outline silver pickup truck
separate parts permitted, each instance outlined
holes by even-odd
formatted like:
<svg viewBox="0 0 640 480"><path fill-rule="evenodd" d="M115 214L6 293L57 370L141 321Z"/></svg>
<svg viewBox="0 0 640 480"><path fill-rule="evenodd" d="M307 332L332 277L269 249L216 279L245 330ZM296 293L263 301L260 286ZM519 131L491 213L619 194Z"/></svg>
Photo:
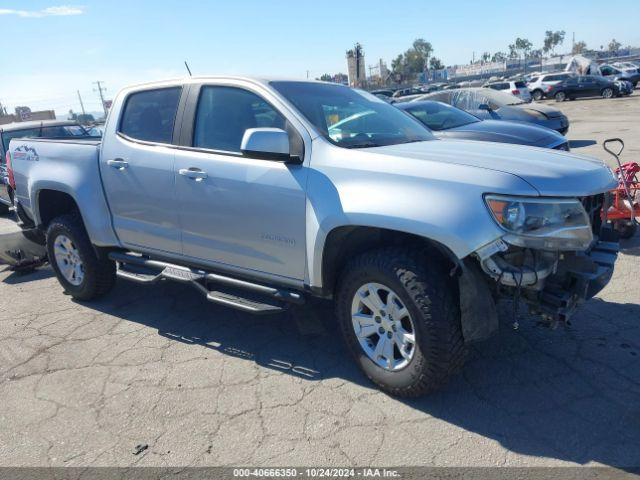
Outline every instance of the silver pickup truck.
<svg viewBox="0 0 640 480"><path fill-rule="evenodd" d="M599 292L609 282L617 254L617 241L600 216L607 191L617 185L611 171L601 161L563 152L493 143L436 140L427 129L409 115L367 93L338 85L317 82L256 80L243 78L192 78L125 88L114 101L102 141L13 140L10 147L10 168L16 184L16 202L24 224L45 231L49 259L64 290L81 301L107 294L118 277L149 284L165 278L191 284L211 302L253 313L274 313L313 296L334 300L339 325L351 353L365 374L382 388L395 395L414 396L434 390L463 364L467 343L489 337L498 327L496 303L501 297L526 304L550 323L567 321L579 303Z"/></svg>

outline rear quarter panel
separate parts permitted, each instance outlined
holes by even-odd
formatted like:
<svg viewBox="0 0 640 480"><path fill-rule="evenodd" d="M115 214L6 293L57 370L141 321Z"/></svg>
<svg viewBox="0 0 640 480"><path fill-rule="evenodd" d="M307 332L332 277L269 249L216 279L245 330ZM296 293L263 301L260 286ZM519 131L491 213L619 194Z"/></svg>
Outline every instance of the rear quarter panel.
<svg viewBox="0 0 640 480"><path fill-rule="evenodd" d="M98 142L82 143L33 139L20 139L11 141L10 149L16 184L16 199L34 220L37 226L41 224L39 197L43 190L52 190L62 192L71 196L77 204L92 243L99 246L115 246L120 245L112 227L110 214L103 191L99 169L99 150L100 146Z"/></svg>

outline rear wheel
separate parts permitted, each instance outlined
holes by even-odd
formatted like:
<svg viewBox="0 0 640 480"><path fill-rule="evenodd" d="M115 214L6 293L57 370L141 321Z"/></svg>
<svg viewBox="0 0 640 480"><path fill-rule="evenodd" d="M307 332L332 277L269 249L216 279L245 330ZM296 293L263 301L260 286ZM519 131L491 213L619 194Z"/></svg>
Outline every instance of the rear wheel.
<svg viewBox="0 0 640 480"><path fill-rule="evenodd" d="M466 351L462 335L456 282L452 282L445 269L424 255L417 255L407 248L386 248L364 254L351 261L342 274L338 288L336 305L340 326L348 348L365 375L385 391L394 395L409 397L418 396L434 391L444 383L450 375L460 370L464 362Z"/></svg>
<svg viewBox="0 0 640 480"><path fill-rule="evenodd" d="M543 93L541 90L537 89L532 92L532 96L535 101L540 101L543 97Z"/></svg>
<svg viewBox="0 0 640 480"><path fill-rule="evenodd" d="M607 99L612 98L614 93L612 88L606 88L602 90L601 95L603 98Z"/></svg>
<svg viewBox="0 0 640 480"><path fill-rule="evenodd" d="M116 275L115 263L98 254L91 243L79 215L64 215L54 219L48 227L46 236L48 257L58 279L65 291L78 300L90 300L106 294L114 286Z"/></svg>
<svg viewBox="0 0 640 480"><path fill-rule="evenodd" d="M565 101L566 97L566 94L563 92L557 92L554 97L557 102L561 102Z"/></svg>

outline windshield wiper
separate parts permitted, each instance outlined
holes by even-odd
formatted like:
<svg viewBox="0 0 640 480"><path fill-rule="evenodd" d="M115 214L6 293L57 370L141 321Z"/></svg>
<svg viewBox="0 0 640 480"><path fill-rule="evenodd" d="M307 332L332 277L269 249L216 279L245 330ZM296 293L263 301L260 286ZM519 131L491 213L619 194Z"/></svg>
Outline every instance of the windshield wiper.
<svg viewBox="0 0 640 480"><path fill-rule="evenodd" d="M352 149L353 148L362 148L377 147L382 146L378 144L373 142L362 142L364 143L359 143L343 146L346 148Z"/></svg>

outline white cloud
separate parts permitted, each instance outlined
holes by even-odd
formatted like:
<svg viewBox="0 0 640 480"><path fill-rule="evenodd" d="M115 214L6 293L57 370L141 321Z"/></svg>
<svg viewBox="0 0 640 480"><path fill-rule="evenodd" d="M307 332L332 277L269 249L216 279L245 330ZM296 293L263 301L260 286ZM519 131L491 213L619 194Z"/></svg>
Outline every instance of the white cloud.
<svg viewBox="0 0 640 480"><path fill-rule="evenodd" d="M39 18L51 16L65 16L80 15L84 13L84 7L76 6L60 5L62 6L54 6L39 10L26 10L4 9L0 9L0 15L14 15L25 18Z"/></svg>

